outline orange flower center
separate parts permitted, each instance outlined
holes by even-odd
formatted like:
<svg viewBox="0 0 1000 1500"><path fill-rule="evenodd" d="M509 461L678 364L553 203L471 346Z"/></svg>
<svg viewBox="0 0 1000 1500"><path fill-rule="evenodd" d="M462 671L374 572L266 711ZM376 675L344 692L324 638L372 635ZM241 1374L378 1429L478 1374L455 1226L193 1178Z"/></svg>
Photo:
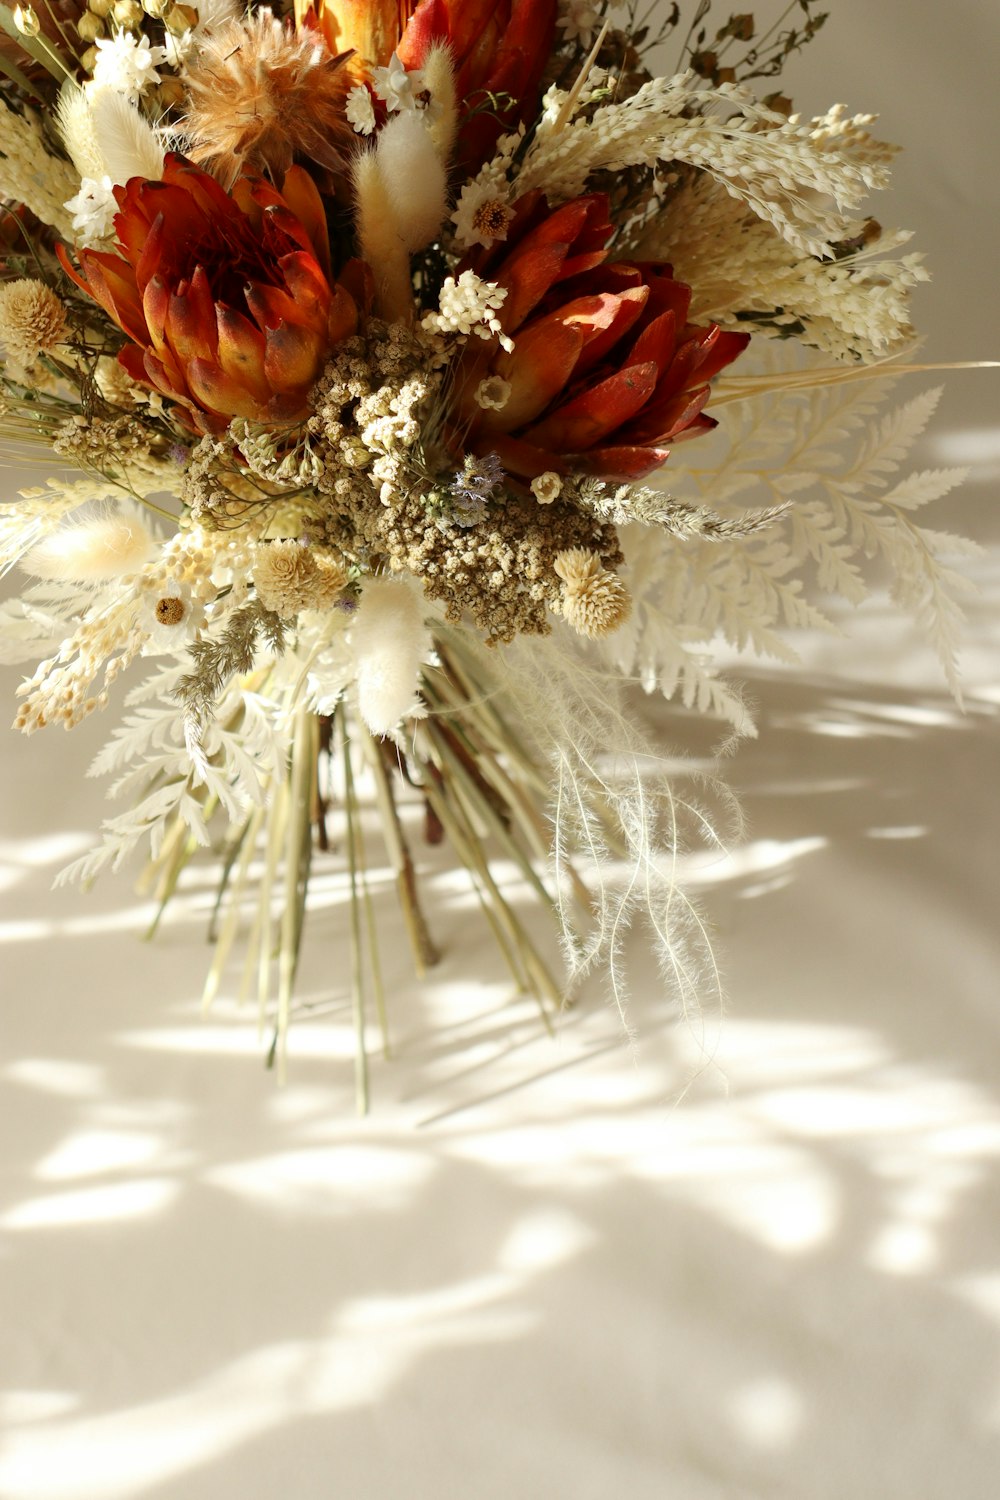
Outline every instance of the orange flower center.
<svg viewBox="0 0 1000 1500"><path fill-rule="evenodd" d="M512 216L511 210L500 200L485 200L476 210L473 216L473 226L478 236L494 239L504 239Z"/></svg>
<svg viewBox="0 0 1000 1500"><path fill-rule="evenodd" d="M155 607L155 617L160 624L168 626L176 626L182 622L186 613L184 601L180 598L173 596L168 596L158 600Z"/></svg>

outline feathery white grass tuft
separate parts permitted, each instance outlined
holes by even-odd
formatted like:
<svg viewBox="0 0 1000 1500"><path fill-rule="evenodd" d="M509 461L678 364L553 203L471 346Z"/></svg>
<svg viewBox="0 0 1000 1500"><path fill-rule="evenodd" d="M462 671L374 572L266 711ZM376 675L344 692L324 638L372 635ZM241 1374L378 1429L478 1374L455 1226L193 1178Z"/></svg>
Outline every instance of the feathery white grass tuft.
<svg viewBox="0 0 1000 1500"><path fill-rule="evenodd" d="M115 514L95 518L59 530L34 547L21 561L21 569L35 577L48 580L82 582L98 582L135 573L150 559L156 549L156 542L137 517Z"/></svg>
<svg viewBox="0 0 1000 1500"><path fill-rule="evenodd" d="M364 585L358 612L352 631L351 645L356 663L358 701L361 714L371 731L378 735L390 735L402 719L423 712L418 697L420 668L432 653L431 635L424 623L421 597L417 590L406 582L383 578L373 578Z"/></svg>

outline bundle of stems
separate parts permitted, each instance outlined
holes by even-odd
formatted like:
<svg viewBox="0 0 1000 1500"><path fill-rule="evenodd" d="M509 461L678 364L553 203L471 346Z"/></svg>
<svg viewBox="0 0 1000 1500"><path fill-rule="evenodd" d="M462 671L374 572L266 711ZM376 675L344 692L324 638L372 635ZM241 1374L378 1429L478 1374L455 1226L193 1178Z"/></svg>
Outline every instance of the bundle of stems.
<svg viewBox="0 0 1000 1500"><path fill-rule="evenodd" d="M206 1010L219 993L239 947L243 952L240 1000L256 999L259 1027L280 1077L285 1077L296 980L303 944L315 851L337 852L346 866L349 906L347 971L355 1039L355 1094L359 1114L369 1109L369 1036L374 1022L383 1056L390 1056L389 1025L370 875L373 868L364 826L375 817L384 851L378 859L391 867L416 975L424 979L440 958L420 893L420 859L403 815L405 803L422 802L424 841L445 844L470 881L518 995L533 996L546 1029L569 999L565 987L505 894L493 865L498 856L512 866L552 918L554 935L564 938L564 917L543 872L549 858L548 787L543 769L526 749L501 694L485 679L480 662L454 630L436 639L436 663L425 669L421 691L427 714L408 722L405 735L392 740L374 737L346 694L325 718L298 706L284 775L271 779L266 806L253 807L225 840L209 931L214 952L202 995ZM158 902L150 938L198 847L179 818L140 881ZM566 869L574 906L585 921L591 899L576 870ZM220 810L208 800L205 821Z"/></svg>

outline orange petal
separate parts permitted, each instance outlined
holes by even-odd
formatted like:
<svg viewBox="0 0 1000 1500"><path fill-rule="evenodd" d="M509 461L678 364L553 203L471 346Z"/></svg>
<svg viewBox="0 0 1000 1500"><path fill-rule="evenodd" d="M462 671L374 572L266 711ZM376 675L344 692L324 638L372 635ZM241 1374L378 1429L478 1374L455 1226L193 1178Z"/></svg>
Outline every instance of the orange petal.
<svg viewBox="0 0 1000 1500"><path fill-rule="evenodd" d="M268 400L271 392L265 373L265 343L262 334L248 319L229 307L219 304L215 309L218 344L217 361L224 374L243 384L256 400L263 404Z"/></svg>
<svg viewBox="0 0 1000 1500"><path fill-rule="evenodd" d="M288 207L304 228L321 269L327 279L331 276L329 241L325 211L322 199L312 178L301 166L293 165L285 175L280 193Z"/></svg>
<svg viewBox="0 0 1000 1500"><path fill-rule="evenodd" d="M208 411L231 418L241 417L253 420L259 419L262 405L241 382L221 370L219 366L211 361L196 358L186 368L187 381L192 395L199 405Z"/></svg>

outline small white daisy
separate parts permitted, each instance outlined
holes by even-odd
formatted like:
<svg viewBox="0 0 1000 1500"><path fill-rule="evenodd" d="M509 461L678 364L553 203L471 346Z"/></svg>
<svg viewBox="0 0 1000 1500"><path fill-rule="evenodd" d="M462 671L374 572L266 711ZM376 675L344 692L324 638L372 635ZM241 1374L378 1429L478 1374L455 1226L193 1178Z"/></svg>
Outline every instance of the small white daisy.
<svg viewBox="0 0 1000 1500"><path fill-rule="evenodd" d="M376 122L375 114L370 93L366 85L358 84L350 92L347 98L345 109L346 118L356 133L367 136L374 130Z"/></svg>
<svg viewBox="0 0 1000 1500"><path fill-rule="evenodd" d="M139 625L146 637L142 654L170 653L185 647L204 623L205 613L203 606L194 599L190 586L175 578L167 578L155 587L144 590Z"/></svg>
<svg viewBox="0 0 1000 1500"><path fill-rule="evenodd" d="M498 241L505 240L512 214L501 191L493 183L471 182L464 186L452 217L459 244L466 248L478 244L488 248Z"/></svg>

